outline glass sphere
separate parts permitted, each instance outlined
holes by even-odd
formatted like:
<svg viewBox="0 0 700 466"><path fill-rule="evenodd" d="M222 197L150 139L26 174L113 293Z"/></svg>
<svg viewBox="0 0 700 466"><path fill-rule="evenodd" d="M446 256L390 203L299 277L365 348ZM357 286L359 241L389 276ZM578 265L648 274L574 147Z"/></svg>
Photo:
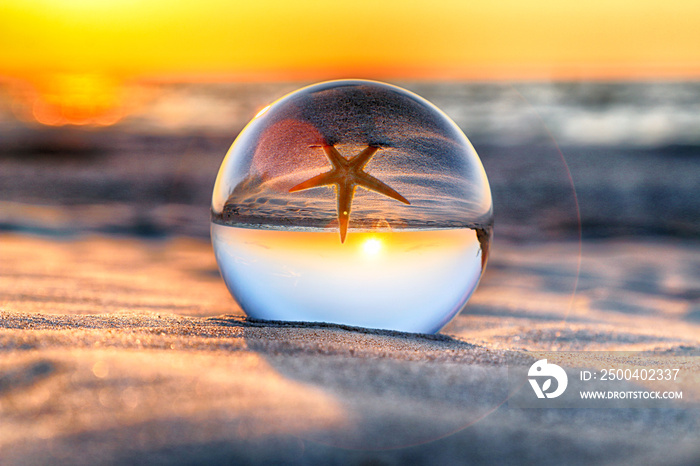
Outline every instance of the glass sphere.
<svg viewBox="0 0 700 466"><path fill-rule="evenodd" d="M225 157L216 179L212 202L212 242L221 274L233 297L250 317L269 320L327 322L337 324L423 333L436 333L462 309L475 289L486 264L493 225L492 199L485 171L471 143L453 121L430 102L400 87L372 81L342 80L321 83L297 90L261 110L239 135Z"/></svg>

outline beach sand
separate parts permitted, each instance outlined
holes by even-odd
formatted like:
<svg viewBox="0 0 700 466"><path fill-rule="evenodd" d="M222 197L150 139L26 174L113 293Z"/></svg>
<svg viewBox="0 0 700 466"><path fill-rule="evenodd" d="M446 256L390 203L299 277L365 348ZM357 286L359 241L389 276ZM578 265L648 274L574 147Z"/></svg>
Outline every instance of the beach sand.
<svg viewBox="0 0 700 466"><path fill-rule="evenodd" d="M46 127L17 119L9 93L0 95L0 464L367 464L700 464L700 368L700 232L697 175L700 169L700 122L698 82L406 83L406 87L433 101L463 128L482 159L491 187L496 218L495 239L486 273L466 309L437 335L419 335L318 324L247 321L221 281L208 240L212 187L219 167L237 132L264 106L303 83L155 84L146 89L149 101L117 125L103 128ZM520 409L509 400L508 366L528 367L535 359L558 357L546 351L583 351L565 361L574 367L590 368L608 364L605 351L639 351L649 363L656 357L683 357L684 399L653 409ZM658 390L639 382L634 388ZM582 248L574 239L583 231Z"/></svg>
<svg viewBox="0 0 700 466"><path fill-rule="evenodd" d="M141 240L106 236L49 237L3 234L0 238L0 464L208 464L212 463L339 464L400 464L413 462L436 464L696 464L700 455L700 357L700 244L691 240L598 240L583 242L578 283L579 243L566 241L532 244L495 241L487 271L466 309L438 335L421 335L320 324L248 321L220 280L209 242L198 239ZM693 357L684 369L690 388L670 407L650 409L520 409L509 405L506 363L529 364L543 351L640 351ZM595 352L579 356L581 368L595 360Z"/></svg>

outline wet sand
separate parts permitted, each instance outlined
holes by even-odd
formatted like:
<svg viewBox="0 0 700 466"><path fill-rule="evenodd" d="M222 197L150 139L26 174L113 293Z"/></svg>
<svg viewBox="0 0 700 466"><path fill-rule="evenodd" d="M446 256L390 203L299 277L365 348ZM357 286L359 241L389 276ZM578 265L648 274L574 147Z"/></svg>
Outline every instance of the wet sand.
<svg viewBox="0 0 700 466"><path fill-rule="evenodd" d="M0 238L0 419L0 464L84 464L258 462L298 464L400 464L408 462L439 464L658 464L698 464L700 382L669 409L521 409L507 405L506 361L528 363L541 351L635 351L697 356L700 349L700 244L691 240L605 240L584 242L577 294L573 295L578 261L578 243L518 244L496 240L486 274L465 311L437 335L420 335L319 324L248 321L222 285L208 241L180 238L153 241L97 236L61 239L3 234ZM700 364L690 363L687 376L700 380Z"/></svg>

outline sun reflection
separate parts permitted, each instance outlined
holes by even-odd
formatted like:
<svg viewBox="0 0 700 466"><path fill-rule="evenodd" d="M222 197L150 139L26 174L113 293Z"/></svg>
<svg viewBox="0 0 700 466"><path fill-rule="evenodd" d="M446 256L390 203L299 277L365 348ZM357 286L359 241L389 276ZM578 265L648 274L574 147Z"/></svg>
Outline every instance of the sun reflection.
<svg viewBox="0 0 700 466"><path fill-rule="evenodd" d="M225 283L244 311L251 317L274 320L331 322L357 326L426 333L438 331L460 310L476 287L482 271L481 250L474 229L373 231L369 232L352 230L345 243L339 243L336 232L331 229L319 231L269 230L232 227L213 223L211 231L215 255Z"/></svg>
<svg viewBox="0 0 700 466"><path fill-rule="evenodd" d="M370 237L365 240L362 244L362 251L365 256L374 257L378 255L382 250L382 241L375 237Z"/></svg>

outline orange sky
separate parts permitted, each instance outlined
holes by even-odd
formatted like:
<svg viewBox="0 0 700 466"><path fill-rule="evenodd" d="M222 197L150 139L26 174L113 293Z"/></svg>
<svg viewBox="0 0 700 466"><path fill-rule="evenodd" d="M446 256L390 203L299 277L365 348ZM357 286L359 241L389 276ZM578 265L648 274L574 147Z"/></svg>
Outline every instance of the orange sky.
<svg viewBox="0 0 700 466"><path fill-rule="evenodd" d="M397 78L403 77L444 78L575 78L700 77L700 0L591 0L579 2L538 0L421 0L350 0L346 1L282 0L237 1L233 0L5 0L0 3L0 76L35 79L53 73L100 73L116 78L167 76L178 80L194 76L206 79L299 77L304 79L340 77Z"/></svg>
<svg viewBox="0 0 700 466"><path fill-rule="evenodd" d="M17 98L20 118L48 124L110 125L128 113L134 93L125 91L124 82L155 81L289 80L319 81L333 78L518 80L523 79L700 79L700 0L590 0L576 2L557 0L99 0L0 0L0 81L8 79Z"/></svg>

